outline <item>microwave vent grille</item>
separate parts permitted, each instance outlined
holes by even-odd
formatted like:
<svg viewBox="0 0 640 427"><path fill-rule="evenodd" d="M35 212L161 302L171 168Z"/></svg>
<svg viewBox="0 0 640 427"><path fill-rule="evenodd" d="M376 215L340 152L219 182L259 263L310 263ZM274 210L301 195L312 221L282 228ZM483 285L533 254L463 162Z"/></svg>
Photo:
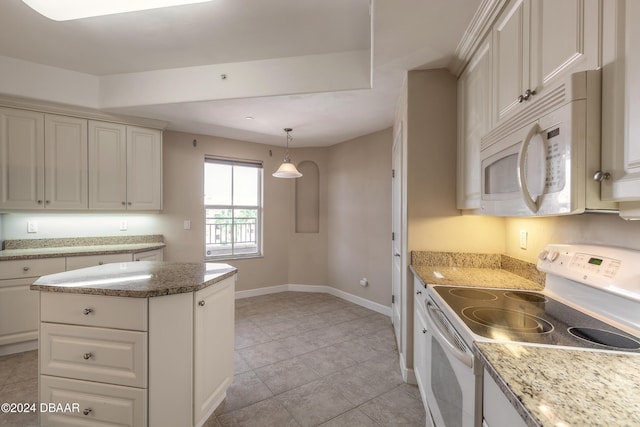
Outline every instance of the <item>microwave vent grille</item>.
<svg viewBox="0 0 640 427"><path fill-rule="evenodd" d="M562 106L572 101L587 98L587 92L588 80L591 75L592 78L599 77L599 70L591 70L573 74L567 79L557 86L543 93L536 97L523 109L506 121L493 129L483 137L481 139L481 151L486 149L507 136Z"/></svg>

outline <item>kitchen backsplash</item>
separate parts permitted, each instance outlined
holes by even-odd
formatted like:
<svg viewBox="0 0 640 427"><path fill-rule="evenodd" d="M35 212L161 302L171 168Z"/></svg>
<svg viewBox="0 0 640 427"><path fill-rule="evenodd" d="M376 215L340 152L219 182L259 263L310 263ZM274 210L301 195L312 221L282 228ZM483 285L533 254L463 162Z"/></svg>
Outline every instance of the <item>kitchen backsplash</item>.
<svg viewBox="0 0 640 427"><path fill-rule="evenodd" d="M411 256L411 265L435 266L469 268L477 268L500 269L504 270L544 286L546 275L536 269L536 264L521 260L502 254L471 253L451 252L412 251Z"/></svg>

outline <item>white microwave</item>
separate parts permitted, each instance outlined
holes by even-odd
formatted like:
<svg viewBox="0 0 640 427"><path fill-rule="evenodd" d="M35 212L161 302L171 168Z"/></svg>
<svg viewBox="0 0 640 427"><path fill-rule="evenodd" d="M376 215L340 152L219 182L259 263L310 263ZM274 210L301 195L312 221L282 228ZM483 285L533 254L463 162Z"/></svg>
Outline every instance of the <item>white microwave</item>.
<svg viewBox="0 0 640 427"><path fill-rule="evenodd" d="M593 178L600 169L601 78L599 70L575 73L556 87L546 91L519 113L494 129L481 139L481 213L496 216L544 216L578 214L590 210L616 212L617 203L600 201L600 182Z"/></svg>

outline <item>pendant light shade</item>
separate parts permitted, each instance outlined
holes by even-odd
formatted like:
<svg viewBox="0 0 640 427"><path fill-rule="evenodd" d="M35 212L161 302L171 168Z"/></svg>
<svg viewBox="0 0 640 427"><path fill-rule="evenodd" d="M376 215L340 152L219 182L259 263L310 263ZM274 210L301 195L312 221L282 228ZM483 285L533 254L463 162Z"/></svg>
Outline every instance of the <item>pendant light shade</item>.
<svg viewBox="0 0 640 427"><path fill-rule="evenodd" d="M297 169L290 159L289 154L289 143L292 138L289 133L293 130L290 128L285 128L284 130L286 133L286 152L285 157L283 162L280 166L277 171L272 174L274 177L281 178L298 178L303 176Z"/></svg>

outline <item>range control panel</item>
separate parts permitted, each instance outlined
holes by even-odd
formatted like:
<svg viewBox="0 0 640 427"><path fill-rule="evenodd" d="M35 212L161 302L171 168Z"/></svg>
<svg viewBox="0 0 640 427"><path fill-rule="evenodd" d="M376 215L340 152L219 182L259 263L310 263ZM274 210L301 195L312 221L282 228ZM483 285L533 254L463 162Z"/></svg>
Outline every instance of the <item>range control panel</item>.
<svg viewBox="0 0 640 427"><path fill-rule="evenodd" d="M613 247L590 245L573 245L551 244L539 253L537 265L538 269L546 273L562 277L608 291L623 294L627 297L640 300L640 251Z"/></svg>

